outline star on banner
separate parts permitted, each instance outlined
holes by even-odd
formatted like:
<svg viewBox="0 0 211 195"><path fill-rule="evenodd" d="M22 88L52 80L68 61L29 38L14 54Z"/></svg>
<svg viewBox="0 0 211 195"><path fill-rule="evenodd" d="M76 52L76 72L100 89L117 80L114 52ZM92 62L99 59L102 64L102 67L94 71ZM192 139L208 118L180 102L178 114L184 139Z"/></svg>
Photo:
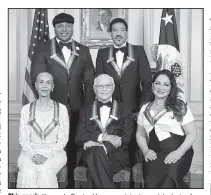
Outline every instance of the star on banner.
<svg viewBox="0 0 211 195"><path fill-rule="evenodd" d="M165 27L168 23L169 22L173 23L172 20L172 16L174 15L168 15L167 11L166 13L166 17L162 18L161 19L165 21Z"/></svg>

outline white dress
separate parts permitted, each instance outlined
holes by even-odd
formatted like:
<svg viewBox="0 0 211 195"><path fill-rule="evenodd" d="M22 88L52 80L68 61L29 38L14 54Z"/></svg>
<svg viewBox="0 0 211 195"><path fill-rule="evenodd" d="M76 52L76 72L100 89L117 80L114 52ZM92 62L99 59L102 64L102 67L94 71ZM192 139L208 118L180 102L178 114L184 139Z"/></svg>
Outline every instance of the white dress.
<svg viewBox="0 0 211 195"><path fill-rule="evenodd" d="M21 146L22 150L20 155L18 159L18 164L19 170L17 182L17 188L58 188L58 184L56 175L61 168L65 165L67 161L66 153L63 148L66 146L69 136L69 120L68 113L66 107L62 104L54 102L54 108L46 112L39 111L38 109L34 109L34 112L30 112L30 103L24 106L21 111L21 115L19 131L19 142ZM39 154L43 155L48 158L42 165L37 165L32 162L32 158L35 154ZM55 115L59 117L55 119ZM56 107L58 110L54 111ZM57 103L58 107L55 106Z"/></svg>

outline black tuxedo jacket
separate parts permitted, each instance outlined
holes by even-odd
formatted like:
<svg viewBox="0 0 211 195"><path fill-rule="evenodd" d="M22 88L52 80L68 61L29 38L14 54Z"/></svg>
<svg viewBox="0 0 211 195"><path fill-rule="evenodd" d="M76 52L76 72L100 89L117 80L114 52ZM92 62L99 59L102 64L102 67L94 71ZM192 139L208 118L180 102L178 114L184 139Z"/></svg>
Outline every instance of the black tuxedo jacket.
<svg viewBox="0 0 211 195"><path fill-rule="evenodd" d="M32 59L31 69L31 73L32 85L36 80L37 75L41 72L48 72L53 75L54 81L54 89L51 95L52 99L66 105L68 104L68 95L69 97L70 106L72 111L79 111L81 106L84 104L91 104L95 97L93 89L94 75L94 68L90 53L88 47L84 46L77 42L73 40L71 44L72 48L71 50L72 52L67 65L60 47L55 38L53 38L45 44L43 43L36 46L35 52Z"/></svg>
<svg viewBox="0 0 211 195"><path fill-rule="evenodd" d="M114 99L113 104L110 113L110 117L107 122L105 129L109 135L116 135L122 137L122 143L120 147L116 148L109 142L103 142L107 150L108 154L111 158L116 158L123 166L126 165L128 166L130 163L128 148L128 143L130 142L133 129L132 113L130 109L124 108L122 103L118 104ZM97 142L98 137L102 132L102 128L101 124L100 119L99 109L97 105L97 100L91 105L83 108L80 113L80 118L75 139L77 145L79 146L77 154L77 166L82 157L83 151L83 144L90 140Z"/></svg>
<svg viewBox="0 0 211 195"><path fill-rule="evenodd" d="M116 56L113 51L113 46L107 47L109 48L99 49L96 62L96 76L103 73L109 75L114 78L115 84L115 92L114 92L116 96L118 101L122 101L125 107L131 106L134 113L139 110L140 105L144 103L147 97L147 93L151 88L152 83L151 82L151 72L148 60L145 52L143 46L137 46L127 43L125 48L123 64L120 70L116 62Z"/></svg>

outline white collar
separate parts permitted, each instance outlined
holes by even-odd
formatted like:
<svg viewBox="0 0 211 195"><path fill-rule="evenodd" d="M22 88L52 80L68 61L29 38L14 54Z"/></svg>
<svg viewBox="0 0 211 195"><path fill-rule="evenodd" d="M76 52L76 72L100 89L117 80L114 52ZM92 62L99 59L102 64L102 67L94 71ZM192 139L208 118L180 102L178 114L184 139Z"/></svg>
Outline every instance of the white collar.
<svg viewBox="0 0 211 195"><path fill-rule="evenodd" d="M57 42L59 43L60 41L66 43L72 42L72 38L67 42L62 41L60 40L56 37Z"/></svg>
<svg viewBox="0 0 211 195"><path fill-rule="evenodd" d="M108 28L110 26L107 26L101 23L99 23L102 29L103 28Z"/></svg>
<svg viewBox="0 0 211 195"><path fill-rule="evenodd" d="M111 103L112 101L112 96L110 99L104 102L100 101L99 99L97 100L103 103L106 103L110 101Z"/></svg>

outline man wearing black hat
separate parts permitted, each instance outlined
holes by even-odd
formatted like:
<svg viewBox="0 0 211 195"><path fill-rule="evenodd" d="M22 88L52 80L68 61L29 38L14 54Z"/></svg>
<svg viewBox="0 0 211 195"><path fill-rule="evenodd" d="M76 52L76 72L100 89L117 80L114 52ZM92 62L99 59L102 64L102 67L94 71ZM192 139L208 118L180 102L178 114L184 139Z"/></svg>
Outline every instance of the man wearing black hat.
<svg viewBox="0 0 211 195"><path fill-rule="evenodd" d="M32 59L31 70L31 74L32 84L34 84L36 80L37 75L41 72L49 72L53 76L55 85L54 89L51 94L52 99L61 103L67 106L69 112L70 120L70 131L69 142L67 146L68 169L68 178L69 188L74 188L74 178L73 173L75 166L76 150L75 141L76 127L78 123L79 113L80 108L83 104L87 105L93 102L94 98L93 84L94 80L94 68L90 53L88 47L84 46L72 39L73 32L74 18L70 15L65 13L61 13L54 17L52 22L54 27L55 34L56 36L48 42L37 45L35 52Z"/></svg>

